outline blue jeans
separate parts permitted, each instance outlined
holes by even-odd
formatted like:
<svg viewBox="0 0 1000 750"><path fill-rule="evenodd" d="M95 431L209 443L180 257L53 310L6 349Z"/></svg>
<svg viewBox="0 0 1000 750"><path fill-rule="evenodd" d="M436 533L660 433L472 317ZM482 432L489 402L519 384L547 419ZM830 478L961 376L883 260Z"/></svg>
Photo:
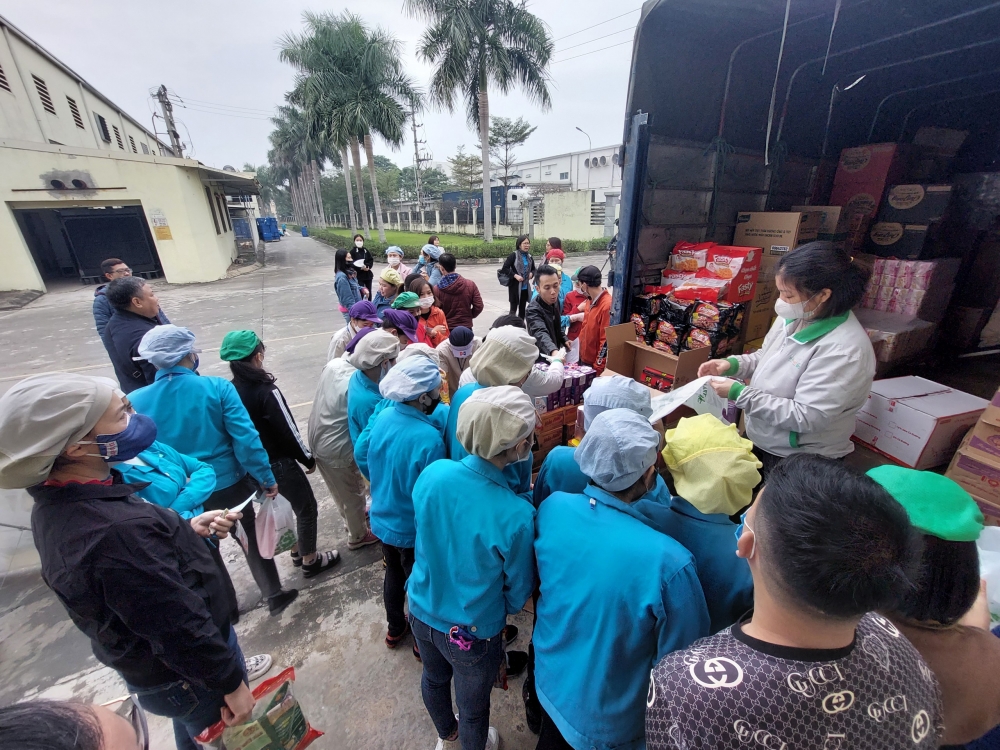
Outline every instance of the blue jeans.
<svg viewBox="0 0 1000 750"><path fill-rule="evenodd" d="M458 726L462 750L484 750L487 741L490 713L490 695L504 655L502 637L499 633L491 638L474 641L468 652L449 642L447 634L437 630L411 615L409 619L413 635L419 646L423 668L421 687L423 700L440 738L448 738L454 733L456 724L451 697L451 682L454 677L456 702L461 719Z"/></svg>
<svg viewBox="0 0 1000 750"><path fill-rule="evenodd" d="M137 694L141 706L150 713L173 719L176 750L200 750L193 738L221 719L221 707L225 705L224 693L195 685L186 681L179 681L150 688L140 689L129 686L129 691ZM244 656L238 644L235 628L231 626L228 645L235 652L246 682L246 666Z"/></svg>

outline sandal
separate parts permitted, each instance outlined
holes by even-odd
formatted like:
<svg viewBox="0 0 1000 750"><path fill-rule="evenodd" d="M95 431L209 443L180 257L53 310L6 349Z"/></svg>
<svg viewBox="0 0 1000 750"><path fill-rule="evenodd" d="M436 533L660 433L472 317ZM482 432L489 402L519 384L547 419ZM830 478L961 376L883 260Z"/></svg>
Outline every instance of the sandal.
<svg viewBox="0 0 1000 750"><path fill-rule="evenodd" d="M293 549L290 553L291 561L295 567L302 567L303 564L302 559L302 555Z"/></svg>
<svg viewBox="0 0 1000 750"><path fill-rule="evenodd" d="M385 639L386 646L390 649L395 649L402 641L409 632L410 630L409 624L407 623L403 631L398 635L394 636L387 632Z"/></svg>
<svg viewBox="0 0 1000 750"><path fill-rule="evenodd" d="M340 554L336 549L330 551L319 553L314 561L309 564L302 563L303 574L305 578L310 578L315 576L330 569L340 562Z"/></svg>

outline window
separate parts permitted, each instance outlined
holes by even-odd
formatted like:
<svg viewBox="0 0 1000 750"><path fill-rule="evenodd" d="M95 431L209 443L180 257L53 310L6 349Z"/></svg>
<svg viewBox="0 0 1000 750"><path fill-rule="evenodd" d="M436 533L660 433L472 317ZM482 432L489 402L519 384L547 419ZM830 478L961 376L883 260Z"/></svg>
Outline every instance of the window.
<svg viewBox="0 0 1000 750"><path fill-rule="evenodd" d="M100 136L104 141L109 143L111 142L111 138L106 119L99 114L95 114L95 119L97 123Z"/></svg>
<svg viewBox="0 0 1000 750"><path fill-rule="evenodd" d="M149 155L150 153L149 147L148 147L146 143L140 143L142 150L145 155Z"/></svg>
<svg viewBox="0 0 1000 750"><path fill-rule="evenodd" d="M124 151L124 146L120 131L117 126L112 126L112 127L118 147Z"/></svg>
<svg viewBox="0 0 1000 750"><path fill-rule="evenodd" d="M52 100L47 88L45 81L32 73L32 78L44 110L54 115L57 114Z"/></svg>
<svg viewBox="0 0 1000 750"><path fill-rule="evenodd" d="M74 99L68 96L66 97L75 125L81 129L85 129L85 128L79 109Z"/></svg>
<svg viewBox="0 0 1000 750"><path fill-rule="evenodd" d="M562 180L568 180L569 178L569 173L567 172L561 172L559 175L559 179Z"/></svg>
<svg viewBox="0 0 1000 750"><path fill-rule="evenodd" d="M130 134L128 137L132 152L134 153L138 153L134 139Z"/></svg>
<svg viewBox="0 0 1000 750"><path fill-rule="evenodd" d="M1 66L0 69L0 89L2 89L12 93L11 89L5 74Z"/></svg>
<svg viewBox="0 0 1000 750"><path fill-rule="evenodd" d="M205 186L205 192L210 208L217 235L221 233L219 226L219 220L216 211L216 207L213 201L211 192L209 188Z"/></svg>
<svg viewBox="0 0 1000 750"><path fill-rule="evenodd" d="M231 227L227 226L228 215L225 199L220 195L216 193L215 197L219 207L219 212L221 219L222 228L224 232L231 231Z"/></svg>

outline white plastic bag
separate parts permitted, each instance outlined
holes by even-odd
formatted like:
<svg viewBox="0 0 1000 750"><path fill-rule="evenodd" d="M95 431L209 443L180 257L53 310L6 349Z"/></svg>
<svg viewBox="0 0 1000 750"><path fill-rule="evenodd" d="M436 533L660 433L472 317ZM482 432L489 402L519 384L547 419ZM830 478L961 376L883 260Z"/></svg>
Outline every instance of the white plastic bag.
<svg viewBox="0 0 1000 750"><path fill-rule="evenodd" d="M988 607L995 621L1000 613L1000 527L986 526L982 531L977 541L980 563L980 578L987 580Z"/></svg>
<svg viewBox="0 0 1000 750"><path fill-rule="evenodd" d="M292 548L297 542L295 516L289 503L282 495L278 494L273 498L265 498L257 512L256 527L256 536L261 557L269 559Z"/></svg>

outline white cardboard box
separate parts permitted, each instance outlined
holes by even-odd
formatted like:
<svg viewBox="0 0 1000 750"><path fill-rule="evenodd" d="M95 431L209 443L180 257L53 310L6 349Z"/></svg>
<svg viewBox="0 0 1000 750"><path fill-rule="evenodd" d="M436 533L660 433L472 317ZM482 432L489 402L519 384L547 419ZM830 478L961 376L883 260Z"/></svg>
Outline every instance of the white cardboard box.
<svg viewBox="0 0 1000 750"><path fill-rule="evenodd" d="M968 429L974 424L990 402L983 399L916 376L908 376L877 381L873 383L867 402L857 414L855 438L907 466L922 470L948 463Z"/></svg>

